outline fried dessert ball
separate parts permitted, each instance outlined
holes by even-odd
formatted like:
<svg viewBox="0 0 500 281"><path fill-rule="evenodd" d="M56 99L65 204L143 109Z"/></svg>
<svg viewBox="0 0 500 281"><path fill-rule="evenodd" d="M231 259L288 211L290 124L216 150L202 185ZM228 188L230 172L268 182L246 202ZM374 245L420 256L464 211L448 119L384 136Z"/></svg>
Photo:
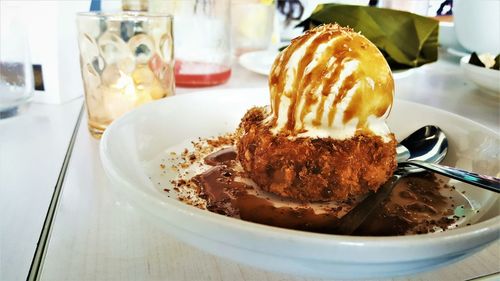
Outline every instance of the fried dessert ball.
<svg viewBox="0 0 500 281"><path fill-rule="evenodd" d="M357 134L351 138L343 140L329 138L315 138L303 137L291 138L284 134L274 134L270 131L270 127L263 122L267 114L265 108L254 107L248 111L242 119L239 129L240 137L237 147L238 157L244 169L252 180L264 190L284 197L306 202L329 201L334 200L339 201L346 200L353 196L365 194L371 191L377 191L381 185L391 177L397 165L395 157L396 141L394 135L390 133L390 140L386 142L379 136L368 134Z"/></svg>

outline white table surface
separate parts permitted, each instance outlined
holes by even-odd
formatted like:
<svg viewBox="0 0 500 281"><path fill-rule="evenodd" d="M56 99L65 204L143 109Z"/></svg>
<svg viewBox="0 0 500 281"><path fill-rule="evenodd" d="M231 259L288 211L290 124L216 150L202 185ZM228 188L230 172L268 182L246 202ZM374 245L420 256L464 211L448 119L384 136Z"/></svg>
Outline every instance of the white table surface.
<svg viewBox="0 0 500 281"><path fill-rule="evenodd" d="M146 222L129 206L111 193L101 165L98 153L99 142L89 136L85 119L80 126L67 171L41 274L41 280L313 280L279 273L267 272L213 256L178 241ZM471 83L465 80L458 65L458 59L442 53L439 62L414 70L408 77L396 81L396 97L434 106L469 118L498 132L500 128L500 101L483 94ZM482 251L458 263L434 271L392 280L464 280L500 272L500 242L497 241ZM229 83L214 88L267 87L267 78L235 66ZM0 275L0 279L12 280L1 276L13 277L27 276L26 267L19 263L9 263L9 268L3 261L0 270L7 270L8 275ZM3 254L6 239L2 238L0 253L2 260L10 259L16 253L5 251L8 255ZM10 177L14 179L25 174L19 166ZM28 249L34 245L18 245L22 242L12 242L15 246ZM65 154L65 145L51 152ZM178 88L176 93L181 94L194 90ZM27 131L40 129L33 124L25 127ZM7 225L2 222L1 231L11 227L12 221ZM68 109L67 118L75 115ZM28 179L28 183L39 183L34 179ZM12 159L2 155L2 161ZM54 183L44 183L48 189ZM50 175L57 178L58 171ZM66 103L60 108L70 108Z"/></svg>
<svg viewBox="0 0 500 281"><path fill-rule="evenodd" d="M0 280L20 280L25 279L31 263L49 205L78 115L82 104L82 98L63 105L52 105L32 104L17 116L5 119L0 119Z"/></svg>

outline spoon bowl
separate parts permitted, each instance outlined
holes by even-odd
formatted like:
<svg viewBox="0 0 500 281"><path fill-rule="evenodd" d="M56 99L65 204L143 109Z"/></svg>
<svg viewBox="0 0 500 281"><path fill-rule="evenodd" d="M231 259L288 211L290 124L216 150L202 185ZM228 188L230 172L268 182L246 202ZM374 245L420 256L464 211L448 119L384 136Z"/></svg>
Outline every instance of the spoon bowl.
<svg viewBox="0 0 500 281"><path fill-rule="evenodd" d="M448 150L448 142L445 134L439 127L431 125L427 125L415 131L399 143L397 147L397 162L400 163L415 160L433 163L439 163L444 159ZM425 169L413 166L412 166L406 168L409 173L423 172Z"/></svg>

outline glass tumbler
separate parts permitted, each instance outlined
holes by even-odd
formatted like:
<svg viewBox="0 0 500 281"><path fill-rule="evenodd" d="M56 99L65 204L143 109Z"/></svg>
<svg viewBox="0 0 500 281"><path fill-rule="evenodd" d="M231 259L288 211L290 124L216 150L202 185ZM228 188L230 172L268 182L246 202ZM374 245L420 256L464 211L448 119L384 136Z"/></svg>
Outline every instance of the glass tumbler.
<svg viewBox="0 0 500 281"><path fill-rule="evenodd" d="M112 121L128 111L147 102L175 94L174 93L172 19L170 15L135 12L125 12L117 14L97 13L78 13L77 18L81 71L84 84L86 105L89 131L95 137L99 139L105 129Z"/></svg>
<svg viewBox="0 0 500 281"><path fill-rule="evenodd" d="M175 60L176 58L175 70L176 85L186 87L199 87L217 85L226 82L229 78L231 73L230 26L230 0L153 0L149 2L151 11L152 10L170 13L174 15Z"/></svg>
<svg viewBox="0 0 500 281"><path fill-rule="evenodd" d="M274 29L274 16L276 8L276 5L273 0L251 0L233 0L231 8L231 24L232 28L231 33L232 41L231 43L234 55L238 56L246 52L256 51L268 49L270 47Z"/></svg>
<svg viewBox="0 0 500 281"><path fill-rule="evenodd" d="M13 17L2 14L0 21L0 119L16 115L18 107L32 98L34 91L34 85L33 70L30 58L30 50L23 25Z"/></svg>

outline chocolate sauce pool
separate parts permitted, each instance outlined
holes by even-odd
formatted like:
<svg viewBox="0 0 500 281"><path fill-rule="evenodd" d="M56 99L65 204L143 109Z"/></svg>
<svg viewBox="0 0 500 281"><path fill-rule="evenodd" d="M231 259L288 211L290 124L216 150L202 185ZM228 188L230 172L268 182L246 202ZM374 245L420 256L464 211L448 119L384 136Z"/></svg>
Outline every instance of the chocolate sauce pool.
<svg viewBox="0 0 500 281"><path fill-rule="evenodd" d="M248 221L279 227L323 233L337 234L336 227L339 222L339 210L333 208L327 212L317 213L305 203L299 207L277 206L268 196L256 195L254 186L244 182L245 174L237 170L236 153L235 148L226 148L208 155L204 160L206 164L212 166L209 170L194 177L193 180L200 189L200 196L207 200L207 209L213 212ZM431 174L404 177L396 186L390 196L381 208L372 213L368 219L355 231L353 235L376 236L389 236L433 232L436 226L445 229L456 220L449 218L453 213L453 200L440 194L440 190L449 187L438 181L436 177Z"/></svg>

